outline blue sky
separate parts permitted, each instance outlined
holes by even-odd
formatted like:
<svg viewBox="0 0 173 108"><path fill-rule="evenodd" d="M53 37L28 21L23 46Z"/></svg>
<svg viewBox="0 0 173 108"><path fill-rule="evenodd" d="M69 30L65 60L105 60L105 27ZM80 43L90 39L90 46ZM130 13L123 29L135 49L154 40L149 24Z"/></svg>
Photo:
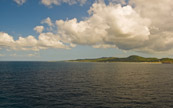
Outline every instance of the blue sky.
<svg viewBox="0 0 173 108"><path fill-rule="evenodd" d="M112 56L119 57L123 57L131 55L139 55L149 57L172 57L171 50L172 52L172 46L171 48L172 41L166 44L159 46L157 42L161 42L162 37L157 34L161 34L167 32L171 35L165 37L172 39L172 28L171 30L161 31L166 29L160 26L159 24L151 23L153 16L148 15L143 12L141 16L137 11L140 7L141 2L135 2L138 0L131 0L134 1L130 4L128 0L105 0L106 4L102 1L87 0L83 3L77 1L73 3L69 0L69 2L63 2L63 0L57 0L59 4L53 3L49 4L49 0L15 0L0 0L0 11L1 15L0 20L0 43L0 60L5 61L5 60L12 61L23 61L29 60L33 61L65 60L71 59L86 58L108 57ZM32 46L31 38L24 42L29 36L33 37L36 42L36 44ZM128 10L130 13L131 17L121 16L126 14L125 13L117 14L119 12L127 12ZM33 29L38 26L42 26L44 29L39 32ZM47 22L43 22L49 17L53 26L50 26ZM156 34L158 35L159 39L155 42L150 39L155 39ZM45 39L49 38L51 45L49 45L49 40L40 40L39 36ZM159 32L155 33L157 28L161 29ZM98 22L96 18L101 19L102 22ZM169 19L165 19L165 22L172 21ZM74 36L75 32L79 34L79 36ZM105 14L99 11L98 6ZM51 38L46 34L51 33ZM134 33L135 29L140 33ZM139 5L139 7L134 7L134 2L136 6ZM21 37L25 40L20 40L19 37ZM68 44L73 44L76 46L71 46ZM88 14L89 9L92 13ZM163 40L163 43L168 41L167 40ZM111 23L116 23L116 25L112 25ZM75 30L71 27L76 27L76 30ZM12 38L12 41L6 41ZM54 47L51 42L55 43ZM77 19L76 23L73 19ZM31 50L26 48L31 47ZM91 30L96 29L95 32ZM126 24L122 23L126 21ZM55 46L60 44L61 46ZM146 11L148 9L146 6ZM170 27L168 25L167 29ZM106 16L111 18L104 17ZM144 14L146 17L144 18ZM102 33L104 34L102 37ZM149 38L153 36L153 38ZM58 40L54 39L57 38Z"/></svg>
<svg viewBox="0 0 173 108"><path fill-rule="evenodd" d="M16 4L14 1L10 0L1 0L0 7L1 18L0 23L1 23L0 28L1 26L1 31L7 32L12 35L17 39L19 35L27 36L28 35L37 35L33 29L36 26L40 24L40 21L48 17L51 17L52 20L60 19L64 19L65 20L67 18L71 19L75 17L79 19L88 15L87 12L91 4L87 4L83 6L77 5L73 5L63 4L59 6L54 6L51 8L47 7L42 4L37 0L28 0L25 4L21 5Z"/></svg>

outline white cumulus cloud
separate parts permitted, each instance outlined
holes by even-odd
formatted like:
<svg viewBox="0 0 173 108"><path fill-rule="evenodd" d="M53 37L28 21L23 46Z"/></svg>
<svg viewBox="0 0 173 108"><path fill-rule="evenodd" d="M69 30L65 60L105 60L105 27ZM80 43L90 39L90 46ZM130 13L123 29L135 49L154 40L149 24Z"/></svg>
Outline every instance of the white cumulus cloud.
<svg viewBox="0 0 173 108"><path fill-rule="evenodd" d="M11 46L14 42L14 41L13 37L9 35L6 33L0 32L0 46L3 46L1 47L6 46L4 47L8 46Z"/></svg>
<svg viewBox="0 0 173 108"><path fill-rule="evenodd" d="M130 4L134 4L135 6L135 10L143 17L145 17L151 20L150 31L150 40L144 44L145 49L156 52L167 51L169 51L173 49L173 25L172 27L173 23L173 4L172 0L130 0Z"/></svg>
<svg viewBox="0 0 173 108"><path fill-rule="evenodd" d="M116 46L121 49L132 49L141 46L141 43L149 39L150 31L149 32L150 21L149 19L141 17L131 6L126 6L122 7L121 5L111 4L107 5L102 2L98 2L100 3L94 3L93 5L88 12L89 12L90 16L86 20L78 22L76 18L69 20L64 21L62 20L58 20L57 19L56 24L58 27L58 32L60 36L62 36L63 40L66 42L83 45L93 45L94 47L103 46L103 47L108 46L113 47L111 46Z"/></svg>
<svg viewBox="0 0 173 108"><path fill-rule="evenodd" d="M51 17L48 17L40 22L43 24L46 24L50 26L53 26L53 24L50 18Z"/></svg>
<svg viewBox="0 0 173 108"><path fill-rule="evenodd" d="M49 32L45 33L42 33L44 27L36 27L33 29L40 33L37 40L34 36L23 37L19 37L19 40L14 40L8 33L0 32L0 48L7 47L12 49L21 50L37 50L51 48L64 48L68 49L77 45L89 45L95 48L118 48L124 50L131 50L145 52L173 52L173 20L173 2L170 0L129 0L128 2L125 0L107 0L111 2L108 4L104 3L103 0L97 0L100 2L95 2L88 11L90 17L84 18L86 19L80 21L76 18L68 20L56 20L55 24L49 17L40 22L43 24L47 24L50 28L56 28L55 25L59 28L53 33ZM47 6L56 5L63 3L75 4L76 3L85 3L86 0L44 0L40 1ZM56 32L58 34L53 34Z"/></svg>
<svg viewBox="0 0 173 108"><path fill-rule="evenodd" d="M37 26L33 29L38 33L42 33L43 29L44 31L44 26Z"/></svg>
<svg viewBox="0 0 173 108"><path fill-rule="evenodd" d="M55 48L60 48L69 49L69 47L61 42L61 40L59 40L59 36L58 36L54 34L49 32L47 33L41 33L38 37L38 39L37 39L33 36L29 35L31 36L23 37L19 37L19 39L18 40L14 40L13 37L6 33L2 32L0 32L0 48L3 48L15 50L29 50L38 51L42 49Z"/></svg>
<svg viewBox="0 0 173 108"><path fill-rule="evenodd" d="M124 50L131 50L145 52L150 52L154 53L161 52L171 52L173 49L173 19L173 3L169 0L154 0L150 1L142 0L130 0L128 4L125 0L118 1L122 4L117 4L117 0L114 0L115 3L111 2L108 6L103 2L97 2L93 4L89 11L90 16L84 20L79 21L75 18L70 20L56 20L56 24L58 27L58 32L64 42L72 43L78 45L78 44L83 45L90 45L96 48L100 48L100 47L104 48L115 47Z"/></svg>

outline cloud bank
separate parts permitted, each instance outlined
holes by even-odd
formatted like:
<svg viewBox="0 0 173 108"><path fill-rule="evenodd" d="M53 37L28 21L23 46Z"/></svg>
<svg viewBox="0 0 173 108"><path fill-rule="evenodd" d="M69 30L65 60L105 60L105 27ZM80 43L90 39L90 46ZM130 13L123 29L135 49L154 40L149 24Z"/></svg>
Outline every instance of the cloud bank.
<svg viewBox="0 0 173 108"><path fill-rule="evenodd" d="M30 35L30 36L23 38L25 37L19 37L19 39L18 40L14 40L13 37L6 33L2 32L0 32L0 47L3 48L15 50L29 50L38 51L42 49L55 48L60 48L69 49L69 47L65 45L59 40L59 36L55 35L54 34L49 32L47 33L41 33L38 37L38 39L37 39L33 36Z"/></svg>
<svg viewBox="0 0 173 108"><path fill-rule="evenodd" d="M111 2L108 4L104 3L103 0L94 3L88 11L89 16L83 20L79 21L76 18L68 20L57 20L54 24L49 17L41 22L41 24L46 24L51 27L57 28L56 33L51 33L51 31L47 33L42 33L43 30L38 27L34 29L40 33L37 40L33 36L29 36L25 38L19 37L19 40L14 40L11 36L6 33L0 32L0 45L3 47L9 47L12 49L23 49L27 50L30 49L35 50L51 48L67 48L74 47L77 45L89 45L95 48L118 48L124 50L131 50L145 52L171 52L173 49L173 16L173 2L170 0L129 0L128 2L125 0L108 0ZM78 0L42 0L42 4L43 3L48 6L53 4L58 5L62 3L67 3L71 4L79 2L84 3L86 2L86 0L82 1ZM31 42L35 44L31 44Z"/></svg>

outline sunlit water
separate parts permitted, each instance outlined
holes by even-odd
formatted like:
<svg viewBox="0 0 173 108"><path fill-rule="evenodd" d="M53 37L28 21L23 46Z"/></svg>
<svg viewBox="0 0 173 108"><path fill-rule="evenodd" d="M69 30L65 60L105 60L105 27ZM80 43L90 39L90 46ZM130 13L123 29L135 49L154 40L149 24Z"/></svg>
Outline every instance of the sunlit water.
<svg viewBox="0 0 173 108"><path fill-rule="evenodd" d="M93 63L51 62L0 62L0 108L173 108L173 64L154 64L132 63Z"/></svg>

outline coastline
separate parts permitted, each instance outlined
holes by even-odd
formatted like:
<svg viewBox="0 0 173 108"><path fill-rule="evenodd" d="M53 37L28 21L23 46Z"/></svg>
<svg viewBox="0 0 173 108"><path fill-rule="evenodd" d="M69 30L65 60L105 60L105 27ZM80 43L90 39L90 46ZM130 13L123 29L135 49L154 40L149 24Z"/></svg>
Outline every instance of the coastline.
<svg viewBox="0 0 173 108"><path fill-rule="evenodd" d="M142 64L166 64L166 63L158 62L100 62L96 61L98 62L94 61L74 61L68 60L70 61L63 61L66 62L74 62L87 63L131 63L135 64L133 63ZM168 64L173 64L171 63L167 63Z"/></svg>
<svg viewBox="0 0 173 108"><path fill-rule="evenodd" d="M94 58L89 59L87 58L88 59L83 59L69 60L67 61L74 62L97 62L112 63L137 63L152 64L173 64L173 59L171 58L160 58L160 59L152 57L148 58L135 55L130 55L132 56L122 58L114 57L110 57Z"/></svg>

